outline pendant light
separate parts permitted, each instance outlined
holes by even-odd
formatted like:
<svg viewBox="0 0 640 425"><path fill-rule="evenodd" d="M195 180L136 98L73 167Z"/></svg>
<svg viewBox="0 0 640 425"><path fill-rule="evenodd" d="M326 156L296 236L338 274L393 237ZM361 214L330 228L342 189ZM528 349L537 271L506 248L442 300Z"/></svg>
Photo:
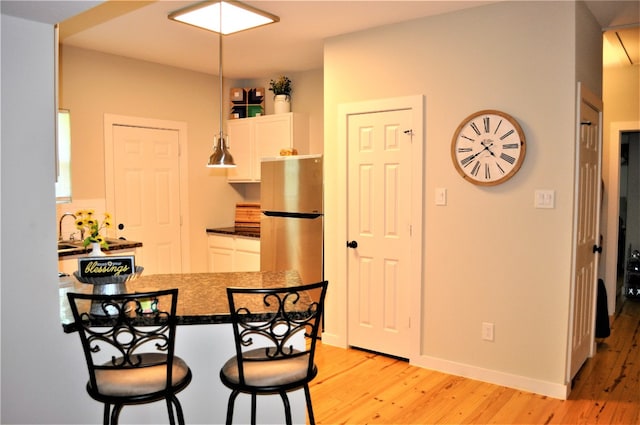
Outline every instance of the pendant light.
<svg viewBox="0 0 640 425"><path fill-rule="evenodd" d="M219 43L219 97L220 101L219 110L219 133L214 138L214 151L208 160L207 167L214 168L231 168L236 166L232 156L228 149L228 136L225 136L223 129L223 91L222 54L222 33L218 33ZM220 28L222 25L222 13L220 13Z"/></svg>
<svg viewBox="0 0 640 425"><path fill-rule="evenodd" d="M223 99L222 36L279 21L278 17L270 14L237 1L226 0L224 1L206 1L175 11L168 15L169 19L185 23L211 31L217 32L219 39L219 56L220 114L219 120L220 130L214 138L214 152L209 158L207 167L218 168L228 168L236 166L229 150L228 137L223 131ZM224 11L225 17L224 26L222 16Z"/></svg>

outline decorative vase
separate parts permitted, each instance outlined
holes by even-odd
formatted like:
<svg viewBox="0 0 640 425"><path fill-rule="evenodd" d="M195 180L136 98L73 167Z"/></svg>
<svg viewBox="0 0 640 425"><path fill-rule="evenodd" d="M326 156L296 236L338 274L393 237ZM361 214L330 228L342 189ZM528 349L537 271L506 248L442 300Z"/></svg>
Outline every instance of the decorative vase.
<svg viewBox="0 0 640 425"><path fill-rule="evenodd" d="M291 100L289 95L276 95L274 99L274 108L275 114L287 113L291 111L291 104L290 100Z"/></svg>
<svg viewBox="0 0 640 425"><path fill-rule="evenodd" d="M102 251L100 245L100 243L94 242L92 242L90 246L91 246L91 250L88 254L88 256L99 257L108 255Z"/></svg>

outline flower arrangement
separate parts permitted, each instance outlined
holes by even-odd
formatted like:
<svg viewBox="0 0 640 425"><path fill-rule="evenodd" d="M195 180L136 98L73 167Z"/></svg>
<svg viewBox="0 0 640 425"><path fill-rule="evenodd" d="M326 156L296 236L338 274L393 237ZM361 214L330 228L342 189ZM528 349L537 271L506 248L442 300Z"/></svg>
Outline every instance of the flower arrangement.
<svg viewBox="0 0 640 425"><path fill-rule="evenodd" d="M88 236L83 241L83 246L86 247L92 243L99 243L101 247L105 248L109 247L105 239L100 233L101 229L110 228L112 224L111 221L111 215L105 211L102 223L95 217L95 211L90 209L88 210L81 210L76 213L76 226L81 232L88 231Z"/></svg>
<svg viewBox="0 0 640 425"><path fill-rule="evenodd" d="M292 89L291 85L291 81L288 77L284 76L280 76L277 80L270 80L270 86L269 91L273 91L274 95L285 95L290 96Z"/></svg>

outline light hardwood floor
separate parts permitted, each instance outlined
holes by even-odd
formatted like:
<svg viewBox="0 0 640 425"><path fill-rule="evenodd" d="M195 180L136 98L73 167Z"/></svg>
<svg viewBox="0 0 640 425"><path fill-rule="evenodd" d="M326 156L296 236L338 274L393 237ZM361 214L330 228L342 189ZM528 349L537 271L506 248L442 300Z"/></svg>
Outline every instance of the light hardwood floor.
<svg viewBox="0 0 640 425"><path fill-rule="evenodd" d="M403 361L364 351L319 345L316 362L320 373L310 385L316 423L321 424L626 424L640 424L640 350L638 346L640 335L640 301L627 301L611 325L611 336L598 343L597 355L587 361L574 381L574 387L568 400L560 400L432 371L412 366Z"/></svg>

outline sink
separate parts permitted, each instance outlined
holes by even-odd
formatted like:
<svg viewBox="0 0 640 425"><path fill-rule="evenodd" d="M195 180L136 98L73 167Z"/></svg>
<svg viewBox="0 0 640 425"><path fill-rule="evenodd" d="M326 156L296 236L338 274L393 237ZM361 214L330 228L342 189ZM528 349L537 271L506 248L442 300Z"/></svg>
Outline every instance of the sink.
<svg viewBox="0 0 640 425"><path fill-rule="evenodd" d="M74 249L81 248L83 243L79 242L75 243L70 241L59 241L57 245L57 249L59 250Z"/></svg>

